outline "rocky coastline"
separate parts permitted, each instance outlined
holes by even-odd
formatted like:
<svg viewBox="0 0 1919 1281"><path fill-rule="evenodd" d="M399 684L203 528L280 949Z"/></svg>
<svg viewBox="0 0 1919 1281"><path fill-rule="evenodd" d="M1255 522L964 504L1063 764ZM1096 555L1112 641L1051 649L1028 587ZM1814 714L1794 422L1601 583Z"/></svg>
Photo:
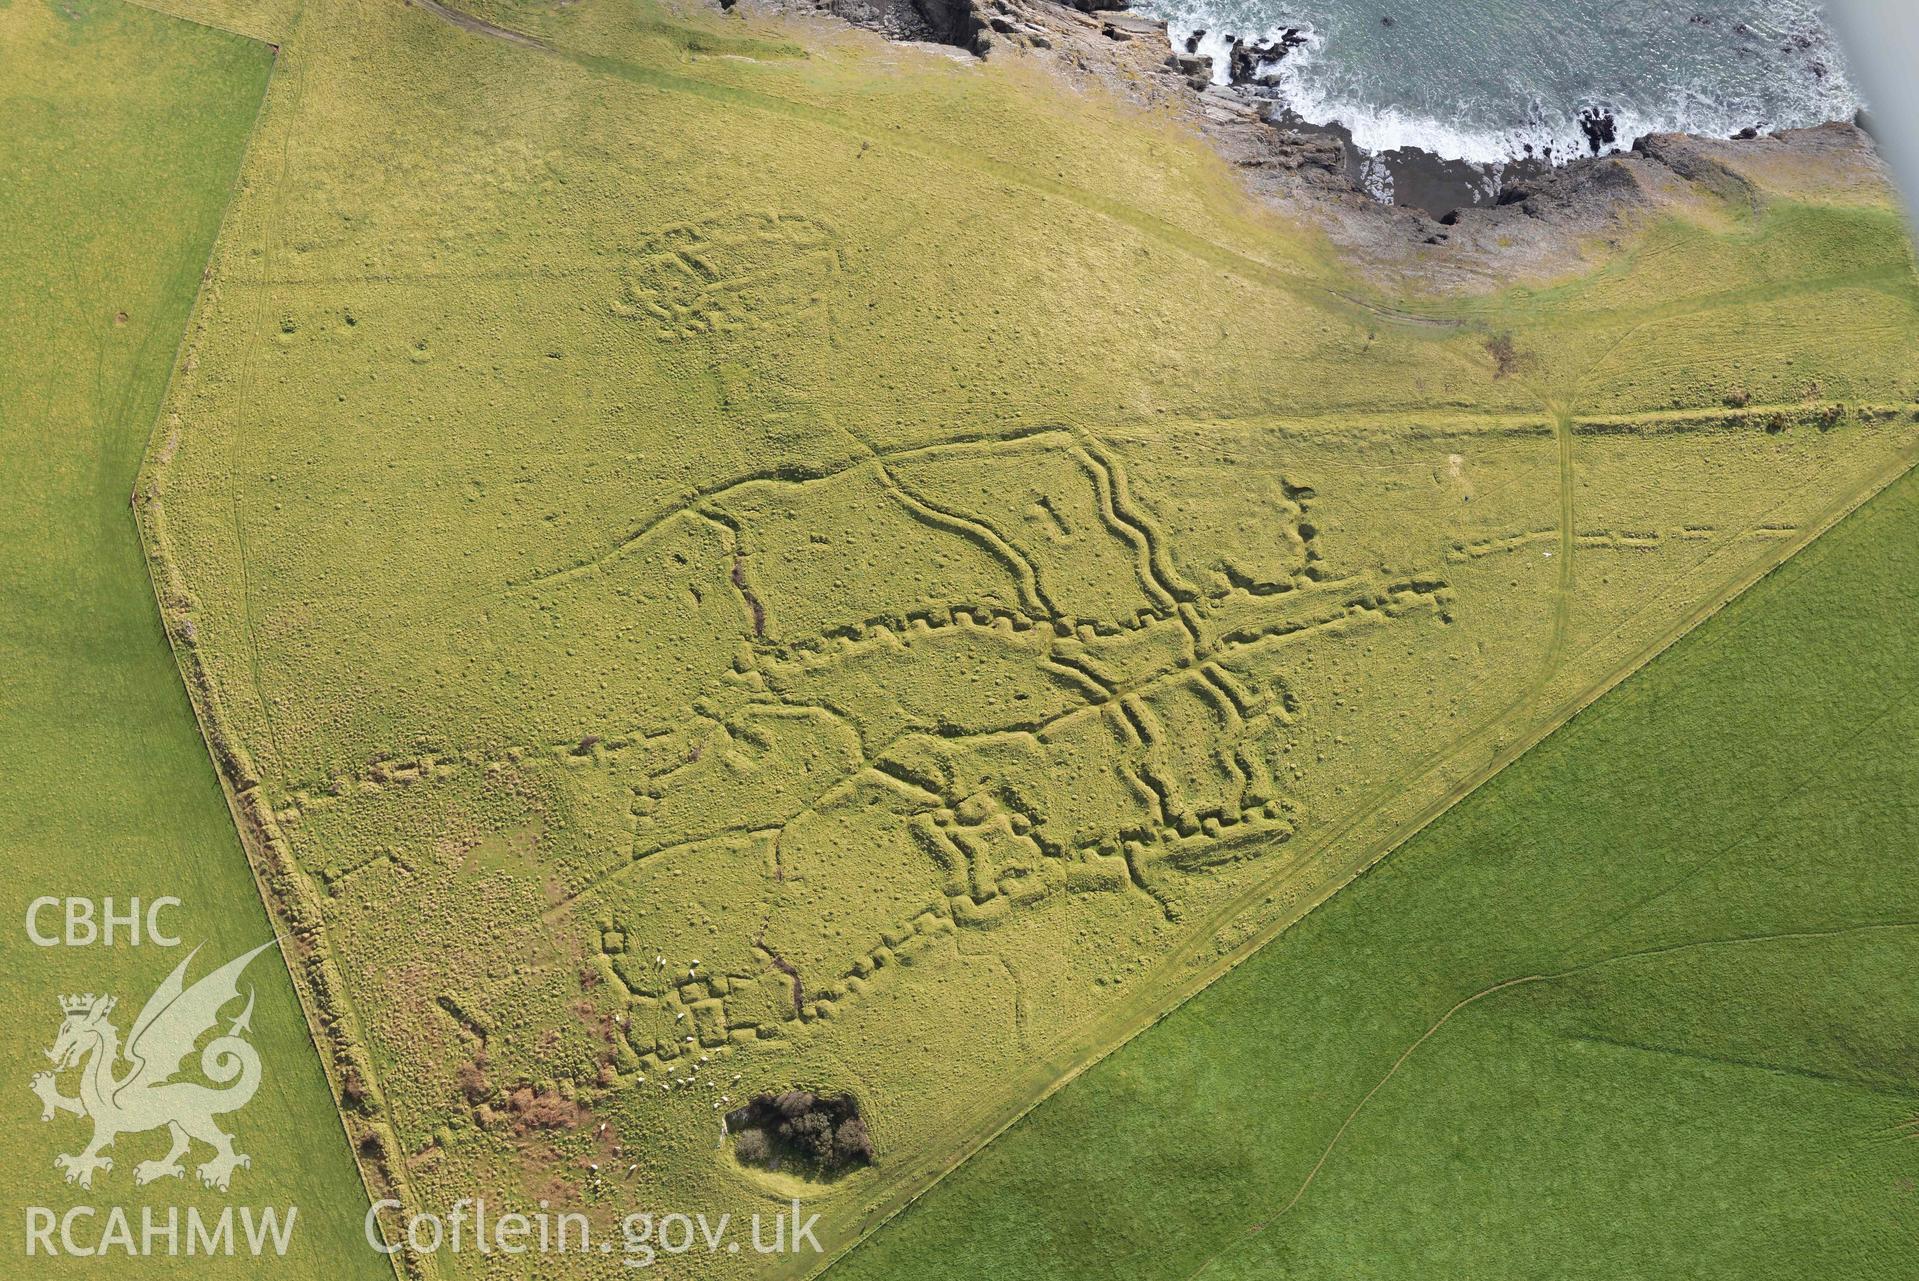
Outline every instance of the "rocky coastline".
<svg viewBox="0 0 1919 1281"><path fill-rule="evenodd" d="M1578 268L1593 244L1622 234L1628 222L1658 210L1712 199L1757 200L1762 190L1890 185L1866 132L1854 121L1765 133L1753 128L1724 139L1676 133L1647 135L1622 148L1613 116L1601 107L1586 108L1580 118L1589 153L1572 158L1528 156L1495 170L1410 149L1374 155L1358 150L1346 129L1302 121L1280 100L1274 68L1306 39L1297 29L1258 42L1228 36L1224 84L1194 35L1175 47L1164 21L1110 5L1122 0L745 0L772 11L824 13L904 42L930 42L986 59L1015 56L1040 57L1064 78L1095 82L1142 107L1170 109L1204 137L1259 197L1322 229L1366 271L1392 283L1450 292L1555 275Z"/></svg>

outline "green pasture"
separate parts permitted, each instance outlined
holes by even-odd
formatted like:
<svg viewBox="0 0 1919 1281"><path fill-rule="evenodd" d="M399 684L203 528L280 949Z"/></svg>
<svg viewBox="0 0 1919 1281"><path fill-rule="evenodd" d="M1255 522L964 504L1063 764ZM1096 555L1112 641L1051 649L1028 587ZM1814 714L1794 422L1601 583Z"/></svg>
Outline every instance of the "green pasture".
<svg viewBox="0 0 1919 1281"><path fill-rule="evenodd" d="M135 1188L133 1166L167 1150L164 1130L123 1135L105 1152L114 1162L87 1190L64 1183L53 1157L81 1150L92 1132L87 1120L63 1113L44 1124L29 1084L60 1028L63 995L114 993L120 1032L190 947L204 946L191 978L272 936L161 626L128 499L273 63L266 46L110 0L17 1L0 9L0 220L0 541L9 550L0 596L0 860L5 861L0 1002L10 1028L0 1066L9 1099L0 1189L8 1225L0 1273L20 1277L93 1275L109 1265L117 1276L372 1277L386 1272L359 1242L364 1193L285 968L272 950L250 967L244 985L256 994L251 1033L265 1065L259 1094L224 1122L253 1164L236 1172L228 1194L202 1188L190 1168L210 1154L196 1145L183 1178ZM285 1258L26 1258L27 1206L64 1214L75 1205L101 1206L100 1216L75 1222L80 1246L99 1245L107 1206L126 1206L138 1235L140 1209L195 1208L212 1220L226 1205L298 1207ZM27 905L40 896L115 901L181 899L160 923L180 936L181 948L117 945L40 948L27 939ZM40 915L41 931L62 934L58 909Z"/></svg>
<svg viewBox="0 0 1919 1281"><path fill-rule="evenodd" d="M1919 959L1919 904L1910 865L1919 806L1914 675L1919 669L1919 483L1910 474L1266 948L1042 1105L832 1270L829 1276L1494 1278L1681 1275L1705 1278L1906 1275L1919 1222L1913 1121L1919 1114L1919 1005L1904 978Z"/></svg>
<svg viewBox="0 0 1919 1281"><path fill-rule="evenodd" d="M177 656L275 904L316 944L299 965L369 1178L417 1209L469 1197L578 1207L604 1229L637 1207L751 1213L796 1185L733 1161L718 1122L741 1097L802 1087L858 1098L877 1151L873 1166L807 1189L833 1245L852 1240L1070 1076L1336 891L1408 832L1799 547L1911 461L1919 298L1888 194L1867 184L1816 203L1760 172L1737 204L1707 188L1593 246L1588 270L1475 299L1392 298L1319 235L1251 199L1234 170L1167 115L1065 85L1034 57L974 61L820 25L646 3L427 5L311 0L271 23L278 62L142 477L141 522ZM685 1267L733 1276L761 1261L700 1255ZM168 1L218 23L234 6Z"/></svg>

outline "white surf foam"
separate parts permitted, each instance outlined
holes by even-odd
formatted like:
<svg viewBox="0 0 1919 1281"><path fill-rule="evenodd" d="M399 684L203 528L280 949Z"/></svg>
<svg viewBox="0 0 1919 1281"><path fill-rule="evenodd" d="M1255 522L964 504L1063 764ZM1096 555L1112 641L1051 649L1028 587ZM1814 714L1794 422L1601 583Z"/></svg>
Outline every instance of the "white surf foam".
<svg viewBox="0 0 1919 1281"><path fill-rule="evenodd" d="M1357 96L1349 86L1363 77L1339 73L1338 52L1307 19L1286 19L1253 31L1188 0L1168 9L1171 47L1182 52L1197 32L1196 51L1212 57L1214 83L1229 82L1230 34L1255 43L1276 40L1290 27L1304 36L1304 42L1260 69L1272 78L1271 93L1300 118L1314 125L1339 125L1350 132L1357 147L1370 154L1414 147L1442 158L1492 166L1528 157L1562 162L1592 153L1578 113L1594 107L1612 116L1615 146L1624 150L1649 132L1681 132L1724 137L1749 127L1764 131L1850 118L1861 106L1832 48L1793 46L1791 30L1748 32L1747 50L1732 50L1748 59L1726 82L1737 87L1718 99L1682 84L1661 83L1665 67L1642 68L1619 80L1638 80L1636 101L1628 92L1594 93L1588 100L1549 104L1523 94L1507 102L1463 99L1446 112L1421 111ZM1752 48L1762 49L1777 61L1752 67Z"/></svg>

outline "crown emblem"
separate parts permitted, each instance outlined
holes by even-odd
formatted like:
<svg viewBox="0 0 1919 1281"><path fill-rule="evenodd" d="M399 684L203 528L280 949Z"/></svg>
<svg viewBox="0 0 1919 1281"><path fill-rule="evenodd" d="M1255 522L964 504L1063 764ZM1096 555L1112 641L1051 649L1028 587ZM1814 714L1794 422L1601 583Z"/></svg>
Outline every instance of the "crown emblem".
<svg viewBox="0 0 1919 1281"><path fill-rule="evenodd" d="M197 949L179 963L140 1008L122 1048L118 1029L107 1021L118 1000L108 993L57 994L64 1017L53 1045L44 1052L51 1067L33 1074L30 1087L41 1102L40 1120L49 1121L62 1112L93 1121L93 1136L79 1152L57 1156L54 1163L68 1182L85 1189L115 1164L101 1149L142 1131L168 1129L173 1143L163 1156L134 1165L135 1184L186 1176L185 1156L194 1142L212 1147L213 1155L195 1168L200 1184L225 1193L235 1170L251 1164L214 1118L239 1110L253 1098L263 1075L260 1055L248 1039L254 993L247 989L245 1008L229 1022L221 1013L243 995L239 980L248 963L274 945L271 938L189 984L184 980ZM199 1074L212 1084L178 1084L173 1079L197 1049ZM77 1097L60 1092L58 1077L77 1072L82 1080ZM122 1074L116 1066L123 1059L130 1065ZM111 1082L111 1090L93 1088Z"/></svg>

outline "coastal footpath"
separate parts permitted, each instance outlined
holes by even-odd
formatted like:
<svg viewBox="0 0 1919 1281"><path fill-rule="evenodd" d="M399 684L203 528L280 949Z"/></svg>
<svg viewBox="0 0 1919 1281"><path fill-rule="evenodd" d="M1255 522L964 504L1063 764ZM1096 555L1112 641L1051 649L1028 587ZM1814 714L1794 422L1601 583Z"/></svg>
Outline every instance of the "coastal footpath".
<svg viewBox="0 0 1919 1281"><path fill-rule="evenodd" d="M1556 164L1527 158L1489 177L1481 168L1422 153L1403 153L1418 179L1391 204L1369 189L1370 160L1340 129L1302 122L1281 100L1270 68L1297 44L1296 33L1284 32L1271 41L1236 40L1221 84L1212 58L1172 41L1165 21L1128 11L1028 0L726 0L727 11L818 17L874 30L892 40L985 59L1032 58L1078 89L1101 89L1146 111L1164 113L1206 139L1256 197L1327 235L1363 273L1381 284L1441 294L1475 293L1521 281L1551 279L1582 268L1650 217L1724 200L1757 207L1761 191L1784 197L1886 191L1891 180L1866 131L1852 120L1768 133L1751 127L1728 139L1659 132L1621 146L1610 116L1591 110L1582 119L1591 153Z"/></svg>

